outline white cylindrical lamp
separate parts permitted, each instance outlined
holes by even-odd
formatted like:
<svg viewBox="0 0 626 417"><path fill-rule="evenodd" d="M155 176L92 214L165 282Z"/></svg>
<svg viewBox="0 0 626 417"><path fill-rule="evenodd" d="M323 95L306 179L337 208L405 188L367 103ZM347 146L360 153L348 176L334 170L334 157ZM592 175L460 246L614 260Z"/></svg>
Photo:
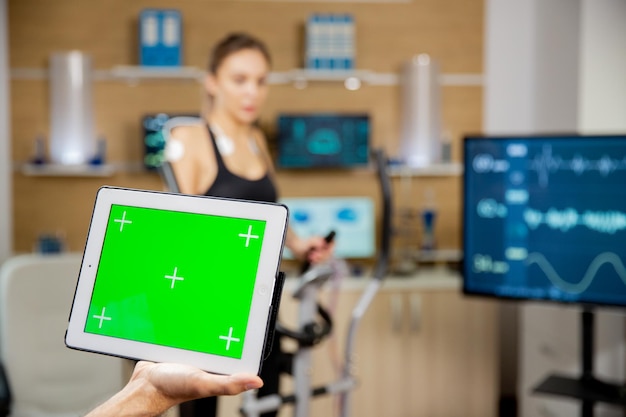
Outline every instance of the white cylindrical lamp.
<svg viewBox="0 0 626 417"><path fill-rule="evenodd" d="M76 165L88 163L95 153L96 143L93 124L92 82L91 75L91 57L79 51L71 51L51 54L49 67L50 81L50 112L51 116L50 157L52 163L66 165Z"/></svg>
<svg viewBox="0 0 626 417"><path fill-rule="evenodd" d="M424 167L440 161L441 145L441 116L439 71L437 63L427 54L419 54L411 59L404 67L401 78L402 115L401 136L401 156L405 164L412 167Z"/></svg>

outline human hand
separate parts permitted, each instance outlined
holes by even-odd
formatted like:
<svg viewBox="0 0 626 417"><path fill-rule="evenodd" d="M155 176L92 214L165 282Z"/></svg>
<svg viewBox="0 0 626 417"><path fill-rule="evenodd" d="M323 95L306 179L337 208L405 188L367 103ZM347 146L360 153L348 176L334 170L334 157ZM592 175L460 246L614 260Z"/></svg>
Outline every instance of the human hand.
<svg viewBox="0 0 626 417"><path fill-rule="evenodd" d="M304 257L306 262L310 264L315 264L328 261L333 255L334 251L334 241L332 238L317 236L306 239L303 246L306 248Z"/></svg>
<svg viewBox="0 0 626 417"><path fill-rule="evenodd" d="M116 416L157 416L174 406L183 402L199 398L222 395L236 395L248 390L260 388L263 384L262 380L257 376L252 374L235 374L230 376L211 374L194 367L186 365L169 363L155 363L142 361L137 363L129 382L122 390L106 402L91 412L87 417Z"/></svg>

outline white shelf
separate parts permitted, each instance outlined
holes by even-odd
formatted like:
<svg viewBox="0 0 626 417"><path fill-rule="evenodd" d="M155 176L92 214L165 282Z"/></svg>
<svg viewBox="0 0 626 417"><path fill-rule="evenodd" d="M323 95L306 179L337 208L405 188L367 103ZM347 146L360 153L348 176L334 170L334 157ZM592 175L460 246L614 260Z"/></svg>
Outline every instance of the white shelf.
<svg viewBox="0 0 626 417"><path fill-rule="evenodd" d="M73 165L51 164L23 164L21 167L21 172L25 175L30 176L63 177L111 177L116 171L114 167L110 165Z"/></svg>
<svg viewBox="0 0 626 417"><path fill-rule="evenodd" d="M416 255L417 262L460 262L463 257L463 252L458 249L435 249L433 250L419 250Z"/></svg>
<svg viewBox="0 0 626 417"><path fill-rule="evenodd" d="M388 167L388 173L391 177L418 176L432 177L445 176L459 176L463 174L463 165L459 163L438 163L423 167L393 166Z"/></svg>
<svg viewBox="0 0 626 417"><path fill-rule="evenodd" d="M310 82L323 82L346 83L346 80L356 81L370 86L391 86L400 84L400 76L396 73L387 73L368 70L318 70L294 69L280 72L271 72L268 77L268 84L282 85L292 84L297 87L304 88ZM137 83L141 81L156 80L175 80L183 81L188 80L202 82L206 73L203 69L195 67L153 67L131 66L117 66L110 69L94 70L92 74L94 81L123 81L131 83ZM479 73L449 73L440 75L440 82L442 86L483 86L483 75ZM48 70L44 68L11 68L11 80L40 80L48 78Z"/></svg>
<svg viewBox="0 0 626 417"><path fill-rule="evenodd" d="M268 76L268 83L275 85L293 84L297 87L305 85L310 82L325 82L344 83L351 78L370 85L398 85L398 75L391 73L378 73L367 70L352 70L318 71L302 69L295 69L290 71L280 72L271 72ZM166 79L195 80L201 82L206 74L203 70L193 67L170 68L164 67L119 66L108 70L94 71L94 80L120 80L132 81Z"/></svg>
<svg viewBox="0 0 626 417"><path fill-rule="evenodd" d="M116 66L109 70L97 70L93 72L93 79L97 81L109 80L124 80L130 82L137 82L143 80L181 80L202 81L205 75L204 71L195 67L164 67Z"/></svg>
<svg viewBox="0 0 626 417"><path fill-rule="evenodd" d="M352 79L370 85L397 85L400 77L394 73L380 73L368 70L317 70L295 69L284 72L271 72L267 80L271 84L293 84L297 86L303 83L314 82L340 82L344 83L348 80Z"/></svg>
<svg viewBox="0 0 626 417"><path fill-rule="evenodd" d="M341 82L345 83L348 79L354 78L368 85L389 86L398 85L400 82L400 76L396 73L384 73L368 70L317 70L296 69L284 72L271 72L268 81L271 84L296 84L299 82ZM479 73L449 73L440 75L440 84L443 86L483 86L483 75Z"/></svg>

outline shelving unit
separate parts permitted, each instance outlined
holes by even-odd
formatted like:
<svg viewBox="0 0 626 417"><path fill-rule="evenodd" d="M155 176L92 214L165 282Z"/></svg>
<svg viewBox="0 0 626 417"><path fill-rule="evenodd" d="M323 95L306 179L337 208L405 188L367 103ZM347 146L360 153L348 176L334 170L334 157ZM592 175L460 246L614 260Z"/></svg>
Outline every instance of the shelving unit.
<svg viewBox="0 0 626 417"><path fill-rule="evenodd" d="M200 82L204 78L205 72L199 68L193 67L152 67L130 66L117 66L107 70L95 70L92 77L96 81L110 81L120 80L133 83L145 80L187 80Z"/></svg>
<svg viewBox="0 0 626 417"><path fill-rule="evenodd" d="M328 71L297 69L287 71L269 73L268 84L279 85L293 84L297 88L305 88L310 83L342 83L349 89L357 89L363 84L374 86L391 86L396 85L400 82L398 73L381 73L369 70L335 71ZM93 81L122 81L132 84L136 84L143 81L156 81L160 80L179 81L191 81L202 82L206 71L196 67L152 67L130 66L116 66L107 70L93 70ZM389 167L389 175L393 177L408 176L423 176L427 177L458 176L463 173L463 165L456 163L439 163L421 168L417 168L398 166ZM441 85L482 85L482 74L441 74ZM11 79L25 80L48 79L48 69L24 68L13 68L11 72ZM65 167L52 167L44 169L35 166L26 168L22 171L28 175L71 175ZM89 169L82 172L91 172Z"/></svg>
<svg viewBox="0 0 626 417"><path fill-rule="evenodd" d="M342 83L349 89L357 89L363 84L374 86L391 86L399 84L400 76L396 73L384 73L368 70L352 70L348 71L340 70L330 71L299 69L293 69L288 71L278 72L271 72L268 77L268 84L283 85L292 84L297 88L306 88L309 83ZM192 81L201 82L206 74L204 70L197 67L153 67L131 66L116 66L110 69L93 70L93 81L123 81L133 85L143 81ZM463 164L455 163L438 163L425 167L417 168L401 166L389 166L389 175L393 177L410 176L432 177L453 176L460 176L463 172ZM479 73L450 73L440 75L441 85L450 86L479 86L483 84L483 75ZM11 80L35 80L48 78L48 70L40 68L12 68L11 73ZM24 168L23 172L28 175L71 175L65 167L52 167L41 170L38 166ZM86 173L92 170L81 170ZM105 173L112 169L105 169Z"/></svg>
<svg viewBox="0 0 626 417"><path fill-rule="evenodd" d="M429 263L452 262L461 262L463 258L463 254L462 250L458 249L435 249L431 250L419 250L416 254L416 260L419 262Z"/></svg>
<svg viewBox="0 0 626 417"><path fill-rule="evenodd" d="M133 162L119 163L100 165L85 165L39 164L25 163L16 165L14 170L28 176L75 176L104 177L111 176L118 172L141 172L145 169L142 163ZM388 172L391 177L401 177L405 176L416 177L435 177L458 176L462 175L463 171L463 164L455 163L441 163L421 168L415 168L394 166L388 167Z"/></svg>
<svg viewBox="0 0 626 417"><path fill-rule="evenodd" d="M348 89L350 84L359 86L362 84L384 86L397 85L399 81L398 75L394 73L380 73L368 70L357 70L347 71L341 70L331 71L296 69L284 72L271 72L268 81L271 84L293 84L297 87L305 87L308 82L339 82L344 83Z"/></svg>
<svg viewBox="0 0 626 417"><path fill-rule="evenodd" d="M388 172L391 177L400 177L409 176L413 177L417 176L428 177L455 176L459 176L463 174L464 168L462 163L437 163L422 167L394 166L388 167Z"/></svg>
<svg viewBox="0 0 626 417"><path fill-rule="evenodd" d="M268 79L268 84L279 85L292 84L296 87L304 88L308 83L321 82L347 83L355 83L376 86L391 86L400 84L400 76L396 73L386 73L369 70L333 71L327 71L300 69L294 69L286 71L270 72ZM116 66L110 69L93 70L93 81L124 81L133 84L143 81L153 80L178 80L183 81L188 80L201 82L205 75L205 71L197 67L153 67L131 66ZM478 73L451 73L441 74L440 81L442 86L479 86L483 84L483 75ZM18 80L48 79L48 70L44 68L12 68L11 73L11 79Z"/></svg>
<svg viewBox="0 0 626 417"><path fill-rule="evenodd" d="M111 165L72 165L50 164L27 164L29 163L21 165L20 170L25 176L54 177L111 177L117 170Z"/></svg>

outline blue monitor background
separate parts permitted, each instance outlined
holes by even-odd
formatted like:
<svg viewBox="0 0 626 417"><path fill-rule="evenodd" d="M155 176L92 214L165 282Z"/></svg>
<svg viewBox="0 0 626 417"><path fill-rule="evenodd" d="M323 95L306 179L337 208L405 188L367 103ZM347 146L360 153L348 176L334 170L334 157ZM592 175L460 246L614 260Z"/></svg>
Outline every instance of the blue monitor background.
<svg viewBox="0 0 626 417"><path fill-rule="evenodd" d="M281 199L280 202L286 205L289 209L289 226L299 237L304 238L314 236L325 236L332 230L336 231L334 255L340 258L369 258L375 256L375 217L373 200L367 197L294 197ZM294 258L286 248L284 254L286 258Z"/></svg>
<svg viewBox="0 0 626 417"><path fill-rule="evenodd" d="M464 246L463 285L465 293L517 299L529 299L595 305L626 306L626 136L565 136L504 137L466 137L464 141Z"/></svg>
<svg viewBox="0 0 626 417"><path fill-rule="evenodd" d="M277 126L278 161L277 165L282 168L316 168L325 167L348 168L362 166L368 163L370 133L370 123L369 116L365 114L325 114L283 114L279 116Z"/></svg>
<svg viewBox="0 0 626 417"><path fill-rule="evenodd" d="M193 113L183 114L156 113L147 115L142 118L142 137L144 153L144 167L150 170L155 170L160 166L164 159L164 153L166 141L161 129L169 119L176 117L198 117L198 114L191 114Z"/></svg>

